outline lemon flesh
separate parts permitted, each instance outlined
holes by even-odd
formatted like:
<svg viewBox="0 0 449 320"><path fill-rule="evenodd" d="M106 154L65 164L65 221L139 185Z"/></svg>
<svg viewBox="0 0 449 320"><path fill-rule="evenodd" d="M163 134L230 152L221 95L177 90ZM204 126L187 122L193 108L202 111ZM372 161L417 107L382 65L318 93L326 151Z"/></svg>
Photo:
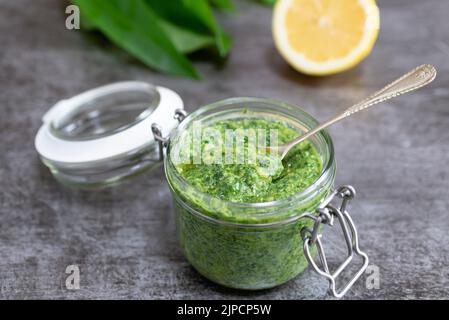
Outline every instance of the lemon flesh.
<svg viewBox="0 0 449 320"><path fill-rule="evenodd" d="M351 68L364 59L371 51L377 39L380 23L379 10L374 0L278 0L275 6L273 16L273 35L276 47L280 53L291 66L304 73L314 75L325 75L337 73Z"/></svg>

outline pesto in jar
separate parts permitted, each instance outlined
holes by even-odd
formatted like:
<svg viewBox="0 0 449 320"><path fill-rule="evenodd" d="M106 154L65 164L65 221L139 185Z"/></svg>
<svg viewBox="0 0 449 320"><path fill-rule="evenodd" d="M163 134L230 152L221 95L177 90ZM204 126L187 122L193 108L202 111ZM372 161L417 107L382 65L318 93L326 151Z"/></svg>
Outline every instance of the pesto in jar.
<svg viewBox="0 0 449 320"><path fill-rule="evenodd" d="M252 163L247 159L242 163L216 163L208 164L202 163L196 164L190 163L177 165L178 172L193 186L203 192L221 199L233 202L250 203L267 202L286 198L305 189L313 183L320 175L322 168L321 160L314 146L308 141L304 141L290 151L281 163L279 158L276 154L256 155L257 159ZM279 122L262 119L245 119L243 120L226 120L217 122L203 130L212 129L220 132L223 138L227 130L235 131L245 129L263 130L265 134L265 146L271 146L269 133L276 129L279 146L292 140L298 136L298 132ZM201 150L221 148L222 155L221 159L225 159L224 148L214 139L201 139ZM273 167L272 174L267 174L261 171L261 167L265 165L265 161L270 163ZM243 143L244 155L248 157L248 139Z"/></svg>
<svg viewBox="0 0 449 320"><path fill-rule="evenodd" d="M293 197L313 184L322 174L322 164L321 157L313 144L308 141L303 142L290 151L281 163L277 155L263 155L253 162L226 163L226 152L216 140L202 137L199 151L205 160L210 160L206 149L218 151L223 161L208 163L175 163L171 151L167 164L167 178L173 193L178 238L186 258L202 275L215 282L228 287L253 290L273 287L282 284L298 275L307 267L307 261L304 255L301 234L303 228L312 228L313 220L300 218L301 214L314 211L329 191L329 187L321 185L315 189L303 200ZM227 130L248 129L276 130L278 145L283 144L297 137L301 133L279 121L262 118L256 118L250 113L243 113L248 118L222 119L201 128L204 133L209 127L225 135ZM178 135L171 142L170 149L180 147L181 153L189 150ZM249 139L245 139L243 144L244 154L249 155ZM271 146L272 138L269 133L264 137L266 146ZM269 202L282 199L291 200L278 204L268 204ZM194 130L192 125L183 132ZM190 160L195 157L195 150L191 156ZM267 164L272 170L265 170ZM258 205L267 205L266 209Z"/></svg>

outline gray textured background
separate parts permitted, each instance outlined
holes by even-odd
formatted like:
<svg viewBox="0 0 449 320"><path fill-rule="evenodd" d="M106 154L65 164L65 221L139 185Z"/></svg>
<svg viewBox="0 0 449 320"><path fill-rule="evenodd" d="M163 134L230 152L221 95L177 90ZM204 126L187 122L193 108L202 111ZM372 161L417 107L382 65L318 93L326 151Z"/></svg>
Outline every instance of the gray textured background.
<svg viewBox="0 0 449 320"><path fill-rule="evenodd" d="M100 192L82 192L67 189L58 185L37 158L33 143L43 113L58 100L96 86L119 80L138 79L171 87L182 95L189 111L219 99L236 96L261 96L284 100L301 106L319 119L325 119L373 91L415 65L431 62L439 68L439 76L432 85L416 93L396 99L330 129L335 142L339 168L337 183L350 183L358 189L358 198L351 210L361 235L361 245L370 255L371 263L380 268L380 290L367 290L362 278L346 298L447 298L449 294L449 221L448 217L449 203L449 72L449 0L391 0L380 1L382 28L375 50L359 67L337 76L318 78L302 76L288 67L274 49L270 32L270 8L256 5L251 1L240 1L238 13L220 18L234 39L234 49L225 66L199 59L195 64L204 76L204 81L194 81L156 74L98 36L64 29L65 3L55 0L0 0L0 298L7 298L253 298L285 299L308 298L326 298L326 282L309 270L282 287L260 292L243 292L226 289L211 283L197 274L184 259L176 242L170 195L161 169L146 174L123 186ZM77 263L81 269L81 289L76 291L65 290L65 267Z"/></svg>

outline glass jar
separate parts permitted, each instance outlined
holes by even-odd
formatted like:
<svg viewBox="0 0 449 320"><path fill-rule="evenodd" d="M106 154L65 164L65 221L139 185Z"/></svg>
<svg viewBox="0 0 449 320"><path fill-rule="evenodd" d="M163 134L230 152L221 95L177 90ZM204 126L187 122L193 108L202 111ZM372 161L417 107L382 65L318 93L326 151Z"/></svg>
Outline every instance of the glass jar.
<svg viewBox="0 0 449 320"><path fill-rule="evenodd" d="M182 110L184 104L178 94L169 89L138 81L126 81L107 85L87 91L73 97L59 101L43 116L43 124L36 135L35 146L43 163L47 166L58 181L68 186L85 189L102 188L112 186L153 168L161 164L158 145L151 133L151 125L155 122L159 123L163 135L167 135L179 124L175 116L177 109Z"/></svg>
<svg viewBox="0 0 449 320"><path fill-rule="evenodd" d="M194 122L207 126L224 119L265 119L281 122L301 133L313 128L318 124L316 120L299 108L280 102L265 99L243 98L236 98L222 101L201 108L186 118L173 133L165 161L165 171L173 195L178 237L185 255L191 264L202 274L211 280L224 286L241 289L262 289L277 286L293 278L303 271L308 264L303 249L303 242L300 232L305 227L312 228L313 220L304 218L304 213L313 212L331 192L336 172L336 165L331 137L324 131L314 136L311 141L320 155L323 167L320 177L304 191L281 200L263 203L234 203L210 196L189 185L178 172L172 160L170 148L180 141L180 134L191 127Z"/></svg>
<svg viewBox="0 0 449 320"><path fill-rule="evenodd" d="M273 120L283 123L300 134L309 130L318 124L314 118L299 108L282 102L265 99L247 98L234 98L204 106L186 117L181 97L172 90L143 82L127 81L112 84L90 90L55 104L43 117L43 123L36 136L35 147L43 163L47 166L58 181L70 186L80 188L96 188L110 186L131 178L163 162L167 180L171 189L174 204L178 237L186 258L204 276L215 282L228 287L243 289L262 289L277 286L293 278L304 270L308 264L318 273L327 279L334 297L342 297L368 266L368 257L359 249L357 232L347 209L348 203L356 193L352 187L345 186L333 189L336 172L336 166L331 138L324 130L309 138L321 158L323 172L308 188L285 199L261 203L235 203L223 200L201 192L192 186L178 173L170 153L180 142L180 136L194 124L209 125L217 121L229 119L261 119ZM332 272L328 266L321 238L322 225L333 225L335 218L340 223L347 247L347 255L343 263ZM336 279L356 255L363 257L363 265L341 291L336 289ZM339 207L332 204L337 196L342 199Z"/></svg>

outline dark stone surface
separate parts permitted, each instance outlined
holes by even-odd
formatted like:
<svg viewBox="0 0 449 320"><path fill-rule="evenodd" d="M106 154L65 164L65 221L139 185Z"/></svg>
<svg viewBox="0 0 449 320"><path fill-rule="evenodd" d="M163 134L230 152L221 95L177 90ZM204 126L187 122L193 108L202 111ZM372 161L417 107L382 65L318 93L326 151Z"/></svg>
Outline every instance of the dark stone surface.
<svg viewBox="0 0 449 320"><path fill-rule="evenodd" d="M47 169L40 164L33 146L34 137L41 123L40 118L48 108L58 100L96 86L119 80L138 79L171 87L182 95L189 111L222 98L237 96L261 96L284 100L301 106L319 119L326 119L419 63L433 63L439 68L439 76L431 86L420 91L394 100L334 127L330 130L335 142L339 167L337 183L350 183L359 190L357 201L352 207L353 218L359 227L361 246L370 254L371 264L380 267L380 289L368 290L363 278L345 297L367 299L447 298L449 294L449 202L448 198L449 186L449 42L448 23L449 1L433 0L426 1L408 0L380 1L382 28L375 50L359 67L339 75L323 78L312 78L301 75L289 68L274 49L270 32L270 9L248 1L240 2L238 14L220 17L235 41L232 53L224 67L198 58L196 64L205 78L201 82L156 74L98 36L64 29L64 4L56 0L0 0L0 298L164 298L264 298L273 299L326 298L326 282L309 270L282 287L260 292L240 292L214 285L197 274L184 259L176 242L170 194L161 169L146 174L125 185L99 192L85 192L70 190L56 183ZM65 288L65 267L70 264L79 264L81 271L81 290L69 291ZM333 257L344 251L333 248Z"/></svg>

